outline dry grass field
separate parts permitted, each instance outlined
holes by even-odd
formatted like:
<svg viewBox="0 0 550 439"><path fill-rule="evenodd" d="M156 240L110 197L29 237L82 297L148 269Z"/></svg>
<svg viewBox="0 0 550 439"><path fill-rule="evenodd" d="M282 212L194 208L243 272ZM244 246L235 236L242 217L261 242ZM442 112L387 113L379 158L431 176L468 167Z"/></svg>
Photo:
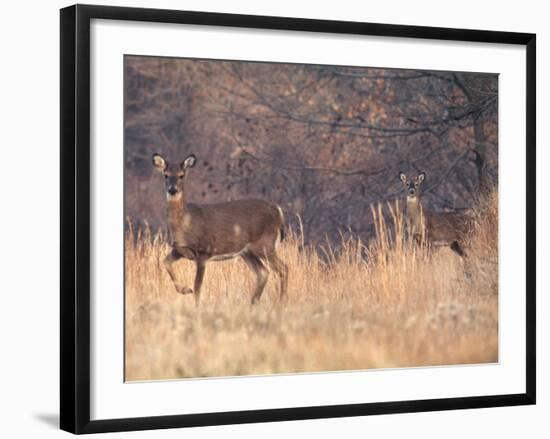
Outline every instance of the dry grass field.
<svg viewBox="0 0 550 439"><path fill-rule="evenodd" d="M129 229L126 239L126 288L125 293L126 381L145 380L384 368L498 362L498 208L496 192L475 210L476 224L467 248L469 258L465 261L445 247L431 251L411 245L406 238L403 222L394 205L378 206L372 209L377 225L377 238L367 244L353 239L343 241L336 251L328 245L315 249L303 246L300 232L290 230L277 251L289 267L289 300L283 307L279 304L276 277L272 274L259 304L251 308L250 301L255 277L240 259L207 264L200 307L196 307L192 296L177 294L161 262L170 248L162 236ZM177 263L179 277L192 287L195 265L188 260ZM380 212L393 212L394 220L384 221Z"/></svg>

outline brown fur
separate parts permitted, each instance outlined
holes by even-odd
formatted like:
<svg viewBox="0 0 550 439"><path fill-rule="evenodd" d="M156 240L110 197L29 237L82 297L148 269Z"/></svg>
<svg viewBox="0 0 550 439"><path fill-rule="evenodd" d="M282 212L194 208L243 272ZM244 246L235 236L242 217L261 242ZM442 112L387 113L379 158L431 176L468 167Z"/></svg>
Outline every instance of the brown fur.
<svg viewBox="0 0 550 439"><path fill-rule="evenodd" d="M253 304L259 300L268 278L268 267L274 270L280 277L280 300L286 299L288 268L276 255L276 243L283 235L284 219L279 207L260 199L249 199L213 204L200 205L187 203L184 185L187 169L195 165L194 156L190 156L179 166L169 165L160 155L155 155L152 162L165 175L168 204L167 213L169 227L172 239L172 250L165 260L165 266L178 292L183 294L194 293L197 304L200 297L200 291L207 261L229 259L239 255L257 276L257 285L251 300ZM178 283L172 264L181 258L193 260L198 267L193 290Z"/></svg>

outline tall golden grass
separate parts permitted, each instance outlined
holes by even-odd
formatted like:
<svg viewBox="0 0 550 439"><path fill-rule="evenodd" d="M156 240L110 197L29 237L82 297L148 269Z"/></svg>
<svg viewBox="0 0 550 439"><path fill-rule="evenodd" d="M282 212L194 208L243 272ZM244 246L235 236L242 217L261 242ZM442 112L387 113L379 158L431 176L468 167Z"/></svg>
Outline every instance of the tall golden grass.
<svg viewBox="0 0 550 439"><path fill-rule="evenodd" d="M407 237L406 227L398 206L394 204L372 207L377 237L369 244L356 239L343 239L337 250L328 244L318 249L303 245L302 233L291 231L277 251L289 267L289 300L284 306L279 305L276 276L272 274L259 304L251 308L250 300L255 278L240 259L207 264L200 307L196 307L192 296L177 294L161 262L170 248L162 234L152 236L148 228L135 231L131 226L126 235L125 342L125 376L128 381L220 376L247 375L498 362L498 212L497 195L495 191L473 211L475 225L467 249L469 257L465 262L448 248L429 250L412 244ZM178 267L178 276L192 287L195 264L182 260ZM383 212L389 213L389 221L384 219Z"/></svg>

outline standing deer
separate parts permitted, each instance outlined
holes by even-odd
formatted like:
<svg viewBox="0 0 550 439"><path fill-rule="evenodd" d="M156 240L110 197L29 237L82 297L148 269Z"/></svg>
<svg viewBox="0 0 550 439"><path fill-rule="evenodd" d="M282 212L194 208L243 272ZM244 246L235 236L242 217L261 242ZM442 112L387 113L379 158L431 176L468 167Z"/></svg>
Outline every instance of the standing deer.
<svg viewBox="0 0 550 439"><path fill-rule="evenodd" d="M160 154L153 154L154 167L164 174L167 203L168 224L172 240L172 250L164 260L164 265L178 292L182 294L193 294L198 305L207 260L220 261L240 256L256 276L257 280L251 303L255 304L260 298L268 278L268 267L272 268L280 277L280 301L287 299L287 290L288 270L286 264L279 259L275 251L277 241L284 239L284 217L280 207L262 200L250 199L220 203L199 205L187 203L185 184L187 173L196 163L196 156L190 155L180 164L169 164ZM177 281L173 265L181 258L192 260L196 263L196 275L193 289L182 285Z"/></svg>
<svg viewBox="0 0 550 439"><path fill-rule="evenodd" d="M470 227L470 220L468 216L462 213L454 212L434 212L423 208L421 201L422 187L426 174L422 172L412 179L407 177L403 172L399 172L399 177L405 188L407 194L406 199L406 214L414 238L417 242L425 239L429 245L438 246L448 246L460 256L467 257L463 248L463 244Z"/></svg>

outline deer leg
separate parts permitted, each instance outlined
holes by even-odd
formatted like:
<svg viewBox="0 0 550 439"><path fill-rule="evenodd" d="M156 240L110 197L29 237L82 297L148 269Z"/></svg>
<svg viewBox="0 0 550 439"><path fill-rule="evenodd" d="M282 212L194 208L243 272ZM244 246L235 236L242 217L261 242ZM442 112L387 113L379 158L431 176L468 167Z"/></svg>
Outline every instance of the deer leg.
<svg viewBox="0 0 550 439"><path fill-rule="evenodd" d="M200 299L200 293L203 280L205 271L205 262L200 260L197 260L196 265L196 273L194 285L194 291L195 301L198 306Z"/></svg>
<svg viewBox="0 0 550 439"><path fill-rule="evenodd" d="M450 244L450 248L460 256L464 258L468 257L467 256L459 242L455 240Z"/></svg>
<svg viewBox="0 0 550 439"><path fill-rule="evenodd" d="M461 256L463 264L464 272L467 278L471 279L472 277L472 268L471 259L469 259L467 254L464 250L463 248L458 241L454 241L450 244L450 248L460 256Z"/></svg>
<svg viewBox="0 0 550 439"><path fill-rule="evenodd" d="M250 252L243 252L242 257L245 262L256 275L257 279L256 288L251 300L251 304L253 305L258 302L260 298L268 278L268 271L262 261L257 256Z"/></svg>
<svg viewBox="0 0 550 439"><path fill-rule="evenodd" d="M163 262L164 266L168 273L178 293L183 294L188 294L194 292L190 288L183 286L178 283L175 273L174 269L173 264L177 261L182 257L174 248L165 258Z"/></svg>
<svg viewBox="0 0 550 439"><path fill-rule="evenodd" d="M288 289L288 268L286 264L273 252L267 258L269 264L278 275L280 280L280 301L282 302L288 300L287 287Z"/></svg>

